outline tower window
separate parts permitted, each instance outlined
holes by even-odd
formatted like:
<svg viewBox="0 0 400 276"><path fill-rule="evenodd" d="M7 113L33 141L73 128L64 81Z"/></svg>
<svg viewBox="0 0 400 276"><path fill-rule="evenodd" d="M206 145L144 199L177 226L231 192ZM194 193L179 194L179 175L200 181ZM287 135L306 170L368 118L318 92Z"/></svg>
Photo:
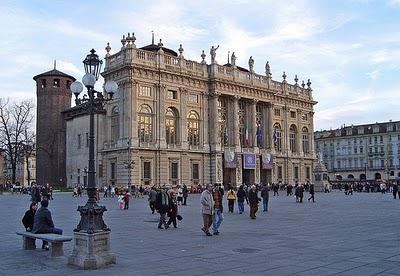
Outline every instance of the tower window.
<svg viewBox="0 0 400 276"><path fill-rule="evenodd" d="M60 79L54 79L53 82L53 87L60 87Z"/></svg>
<svg viewBox="0 0 400 276"><path fill-rule="evenodd" d="M66 81L66 88L69 89L70 87L71 82L69 81L70 80Z"/></svg>
<svg viewBox="0 0 400 276"><path fill-rule="evenodd" d="M41 88L46 88L46 79L42 79L41 82Z"/></svg>

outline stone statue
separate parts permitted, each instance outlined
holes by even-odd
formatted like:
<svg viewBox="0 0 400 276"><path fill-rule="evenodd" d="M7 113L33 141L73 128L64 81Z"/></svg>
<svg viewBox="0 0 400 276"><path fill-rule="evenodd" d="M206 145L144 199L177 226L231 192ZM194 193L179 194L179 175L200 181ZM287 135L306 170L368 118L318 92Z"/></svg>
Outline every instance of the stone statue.
<svg viewBox="0 0 400 276"><path fill-rule="evenodd" d="M254 58L253 60L252 56L250 56L248 64L249 64L249 68L250 72L254 72L254 68L253 70L254 66Z"/></svg>
<svg viewBox="0 0 400 276"><path fill-rule="evenodd" d="M270 65L269 66L269 61L267 61L265 67L265 72L267 76L271 76Z"/></svg>
<svg viewBox="0 0 400 276"><path fill-rule="evenodd" d="M321 152L317 152L316 155L318 162L318 163L322 164L323 162L323 156Z"/></svg>
<svg viewBox="0 0 400 276"><path fill-rule="evenodd" d="M231 56L231 63L234 67L236 64L235 65L236 62L236 57L234 51Z"/></svg>
<svg viewBox="0 0 400 276"><path fill-rule="evenodd" d="M219 45L216 47L212 46L210 50L211 60L211 64L214 64L215 63L216 51L219 47Z"/></svg>

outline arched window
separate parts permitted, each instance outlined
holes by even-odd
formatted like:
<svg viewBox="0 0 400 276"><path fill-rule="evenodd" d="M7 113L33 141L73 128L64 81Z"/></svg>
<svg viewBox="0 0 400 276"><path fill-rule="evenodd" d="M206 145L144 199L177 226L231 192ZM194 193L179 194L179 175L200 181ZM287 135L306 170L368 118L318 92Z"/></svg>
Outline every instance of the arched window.
<svg viewBox="0 0 400 276"><path fill-rule="evenodd" d="M118 106L116 106L112 108L111 115L111 138L112 142L116 143L119 137L119 115L120 115Z"/></svg>
<svg viewBox="0 0 400 276"><path fill-rule="evenodd" d="M275 149L279 152L283 151L282 150L282 133L280 124L276 123L274 126L273 141L274 141Z"/></svg>
<svg viewBox="0 0 400 276"><path fill-rule="evenodd" d="M165 115L166 138L167 145L168 144L177 144L177 135L178 129L177 131L178 121L178 113L176 109L169 107Z"/></svg>
<svg viewBox="0 0 400 276"><path fill-rule="evenodd" d="M290 149L292 153L296 153L297 151L297 145L296 141L297 137L297 129L295 125L291 125L290 127L289 134L289 141Z"/></svg>
<svg viewBox="0 0 400 276"><path fill-rule="evenodd" d="M303 152L304 154L308 154L310 153L309 140L309 136L308 129L305 127L303 127L302 132L302 146Z"/></svg>
<svg viewBox="0 0 400 276"><path fill-rule="evenodd" d="M152 132L152 116L153 118L152 109L147 105L141 105L138 115L138 135L141 143L142 142L146 142L148 143L153 141Z"/></svg>
<svg viewBox="0 0 400 276"><path fill-rule="evenodd" d="M194 111L190 111L188 115L187 116L187 133L189 145L193 146L197 146L200 144L199 125L199 117L198 113Z"/></svg>

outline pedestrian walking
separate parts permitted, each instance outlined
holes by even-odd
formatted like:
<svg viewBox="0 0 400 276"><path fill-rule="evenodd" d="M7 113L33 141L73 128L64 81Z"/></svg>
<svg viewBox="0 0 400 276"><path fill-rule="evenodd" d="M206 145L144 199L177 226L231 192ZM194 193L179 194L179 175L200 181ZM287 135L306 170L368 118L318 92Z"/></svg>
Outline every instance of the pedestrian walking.
<svg viewBox="0 0 400 276"><path fill-rule="evenodd" d="M241 185L238 190L237 192L237 196L238 206L239 214L242 214L244 211L244 201L246 200L248 204L248 200L246 192L244 190L243 185Z"/></svg>
<svg viewBox="0 0 400 276"><path fill-rule="evenodd" d="M281 184L281 182L277 183L279 184L273 184L273 193L274 191L273 196L277 195L275 196L279 196L279 188Z"/></svg>
<svg viewBox="0 0 400 276"><path fill-rule="evenodd" d="M165 186L157 193L155 207L158 212L159 212L160 216L158 227L159 229L163 229L163 225L165 229L168 229L169 227L166 221L166 213L169 211L170 207L170 200L169 196L166 191L166 187Z"/></svg>
<svg viewBox="0 0 400 276"><path fill-rule="evenodd" d="M315 194L314 188L314 184L310 183L309 186L309 190L310 198L308 198L308 202L309 201L312 199L313 202L315 202L314 194Z"/></svg>
<svg viewBox="0 0 400 276"><path fill-rule="evenodd" d="M174 228L177 228L177 221L178 207L177 200L176 196L174 192L171 192L170 195L170 207L167 215L169 218L167 225L170 226L172 222Z"/></svg>
<svg viewBox="0 0 400 276"><path fill-rule="evenodd" d="M153 215L155 211L155 204L156 200L157 192L154 186L153 186L150 191L148 197L149 205L152 212Z"/></svg>
<svg viewBox="0 0 400 276"><path fill-rule="evenodd" d="M220 187L216 184L212 193L214 202L214 211L213 230L213 234L215 235L219 235L219 228L222 223L223 219L223 203L222 201L223 195L221 194Z"/></svg>
<svg viewBox="0 0 400 276"><path fill-rule="evenodd" d="M399 190L398 187L398 183L396 182L394 182L392 186L392 191L394 199L396 199L396 196ZM400 193L399 195L399 200L400 198Z"/></svg>
<svg viewBox="0 0 400 276"><path fill-rule="evenodd" d="M212 235L209 231L210 226L212 225L213 219L214 203L212 193L213 188L212 184L207 184L206 189L202 192L200 201L201 203L201 210L203 221L203 227L200 229L208 236L212 236Z"/></svg>
<svg viewBox="0 0 400 276"><path fill-rule="evenodd" d="M234 205L235 201L237 198L235 191L234 191L231 186L229 190L227 193L228 207L228 211L232 213L234 212Z"/></svg>
<svg viewBox="0 0 400 276"><path fill-rule="evenodd" d="M267 186L265 185L264 185L261 190L261 196L263 203L263 212L268 212L268 208L269 194L269 190Z"/></svg>
<svg viewBox="0 0 400 276"><path fill-rule="evenodd" d="M249 191L248 199L250 207L250 218L252 219L256 219L256 214L258 210L258 205L261 200L258 196L258 193L255 185L252 185L250 190Z"/></svg>

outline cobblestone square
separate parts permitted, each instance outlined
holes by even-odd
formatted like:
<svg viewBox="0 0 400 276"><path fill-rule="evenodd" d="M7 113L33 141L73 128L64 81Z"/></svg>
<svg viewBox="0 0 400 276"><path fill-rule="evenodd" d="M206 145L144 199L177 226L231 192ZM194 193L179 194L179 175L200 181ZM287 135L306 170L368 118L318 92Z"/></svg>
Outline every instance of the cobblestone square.
<svg viewBox="0 0 400 276"><path fill-rule="evenodd" d="M184 218L178 225L178 229L157 230L158 214L152 215L147 203L147 198L139 199L133 198L129 210L118 210L116 198L101 198L100 204L105 205L108 210L105 214L105 221L111 229L112 252L117 255L117 264L97 271L84 271L68 266L66 258L72 250L72 242L64 245L65 257L47 258L49 252L38 249L34 251L22 251L22 239L14 233L22 228L21 219L29 204L29 195L0 195L0 227L3 233L0 243L0 275L174 275L378 275L400 275L399 267L400 257L400 200L394 200L391 194L365 193L356 193L352 196L346 196L339 191L326 194L316 193L316 203L305 202L301 204L295 202L294 197L286 197L282 191L279 197L270 196L269 213L258 212L257 220L251 220L248 216L248 205L245 214L238 214L236 205L234 214L228 214L226 199L224 217L219 236L206 237L201 231L199 194L190 195L187 206L179 206L179 212ZM76 210L78 205L84 205L87 197L75 198L69 193L56 193L49 206L56 226L63 229L65 235L73 235L73 230L79 220L79 214Z"/></svg>

